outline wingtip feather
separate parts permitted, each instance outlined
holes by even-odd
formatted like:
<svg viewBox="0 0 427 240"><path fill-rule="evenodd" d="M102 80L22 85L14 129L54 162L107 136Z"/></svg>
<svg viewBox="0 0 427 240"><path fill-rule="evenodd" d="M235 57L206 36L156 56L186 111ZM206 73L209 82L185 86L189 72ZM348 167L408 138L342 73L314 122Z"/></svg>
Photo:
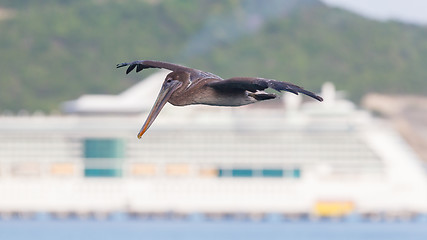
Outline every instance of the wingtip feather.
<svg viewBox="0 0 427 240"><path fill-rule="evenodd" d="M135 64L131 64L133 65L130 65L126 71L126 74L130 73L137 65Z"/></svg>
<svg viewBox="0 0 427 240"><path fill-rule="evenodd" d="M299 92L300 92L317 100L321 102L323 101L323 98L317 95L316 94L306 90L301 89Z"/></svg>
<svg viewBox="0 0 427 240"><path fill-rule="evenodd" d="M120 64L116 64L116 68L119 68L129 65L128 63L118 63Z"/></svg>

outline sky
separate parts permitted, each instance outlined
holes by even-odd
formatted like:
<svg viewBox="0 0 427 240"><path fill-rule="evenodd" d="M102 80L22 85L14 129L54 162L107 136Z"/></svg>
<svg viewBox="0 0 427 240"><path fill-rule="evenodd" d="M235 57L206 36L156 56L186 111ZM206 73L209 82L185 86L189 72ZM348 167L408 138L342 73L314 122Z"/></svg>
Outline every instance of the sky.
<svg viewBox="0 0 427 240"><path fill-rule="evenodd" d="M367 17L379 20L398 20L403 22L416 24L427 25L427 0L321 0L331 6L341 7Z"/></svg>

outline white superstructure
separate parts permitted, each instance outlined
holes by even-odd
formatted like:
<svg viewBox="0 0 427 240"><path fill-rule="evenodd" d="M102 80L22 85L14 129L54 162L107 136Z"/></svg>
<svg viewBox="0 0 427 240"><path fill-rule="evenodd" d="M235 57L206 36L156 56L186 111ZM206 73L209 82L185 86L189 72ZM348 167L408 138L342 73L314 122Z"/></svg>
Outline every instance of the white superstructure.
<svg viewBox="0 0 427 240"><path fill-rule="evenodd" d="M18 116L4 115L0 117L0 212L104 212L123 211L147 213L169 212L238 213L305 213L326 216L337 216L354 212L427 212L427 182L417 157L404 141L386 122L373 118L368 112L359 110L350 102L339 98L332 84L325 84L321 95L326 99L322 104L308 100L301 104L302 98L288 94L284 95L284 101L268 102L236 108L197 106L178 107L166 106L148 132L139 141L136 136L157 93L165 73L162 72L118 96L87 96L65 104L66 115L30 115Z"/></svg>

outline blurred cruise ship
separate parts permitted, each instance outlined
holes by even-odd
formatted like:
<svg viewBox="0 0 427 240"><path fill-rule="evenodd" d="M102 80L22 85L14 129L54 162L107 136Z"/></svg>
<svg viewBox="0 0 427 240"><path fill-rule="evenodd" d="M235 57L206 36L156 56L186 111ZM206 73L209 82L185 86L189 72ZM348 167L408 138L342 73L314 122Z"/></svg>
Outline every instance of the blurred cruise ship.
<svg viewBox="0 0 427 240"><path fill-rule="evenodd" d="M427 212L427 181L419 159L408 145L387 122L373 117L369 112L358 109L329 83L324 84L321 94L326 101L320 103L286 93L282 99L236 108L200 106L175 107L168 105L140 141L136 135L154 101L167 72L160 71L119 95L86 95L63 104L63 114L53 115L34 114L2 115L0 119L0 214L45 212L68 214L127 212L140 215L171 213L184 214L199 213L215 215L222 214L261 214L273 213L319 217L342 217L352 213L369 214L410 214Z"/></svg>

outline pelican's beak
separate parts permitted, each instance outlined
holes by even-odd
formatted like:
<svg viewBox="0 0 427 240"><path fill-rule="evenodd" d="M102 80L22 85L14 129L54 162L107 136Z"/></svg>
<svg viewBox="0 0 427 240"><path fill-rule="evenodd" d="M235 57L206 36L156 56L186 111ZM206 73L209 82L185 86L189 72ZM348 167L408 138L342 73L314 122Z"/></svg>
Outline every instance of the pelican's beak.
<svg viewBox="0 0 427 240"><path fill-rule="evenodd" d="M144 134L154 121L160 112L161 110L167 102L174 91L182 85L182 83L178 81L174 81L167 84L163 84L163 85L157 98L145 122L137 136L140 139L142 136Z"/></svg>

